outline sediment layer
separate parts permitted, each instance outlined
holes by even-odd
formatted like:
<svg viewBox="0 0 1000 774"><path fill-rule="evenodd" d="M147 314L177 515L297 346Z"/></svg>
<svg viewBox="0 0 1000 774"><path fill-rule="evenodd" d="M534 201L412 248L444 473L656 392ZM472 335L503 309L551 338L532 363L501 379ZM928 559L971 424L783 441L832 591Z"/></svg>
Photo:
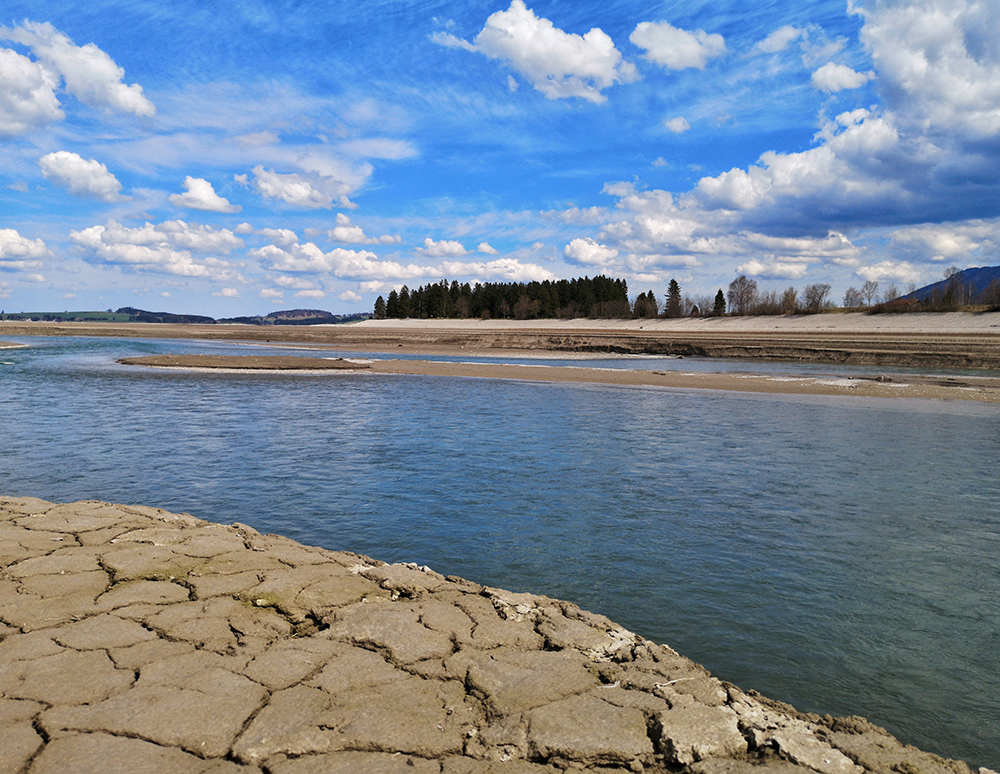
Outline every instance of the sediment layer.
<svg viewBox="0 0 1000 774"><path fill-rule="evenodd" d="M968 774L968 766L907 746L863 719L813 716L720 681L684 657L565 601L485 587L414 565L388 564L356 554L309 547L238 524L224 526L152 508L89 501L59 505L31 498L0 498L0 771L30 774L149 771L200 774L343 772L427 774L553 774L557 771L826 774L895 773Z"/></svg>
<svg viewBox="0 0 1000 774"><path fill-rule="evenodd" d="M69 335L174 338L261 342L366 351L445 352L545 351L759 358L782 361L871 365L1000 369L1000 312L976 314L965 313L893 315L835 314L748 318L702 318L698 319L495 321L467 320L387 320L336 326L172 325L156 324L0 322L0 335Z"/></svg>
<svg viewBox="0 0 1000 774"><path fill-rule="evenodd" d="M284 357L224 356L186 355L181 354L122 358L119 364L180 369L238 371L365 371L376 374L435 376L453 378L478 378L532 381L720 390L779 394L842 395L873 398L908 398L966 400L988 403L1000 403L1000 378L966 377L961 378L917 376L838 377L818 375L715 373L629 369L607 369L485 363L388 359L359 363L337 359Z"/></svg>

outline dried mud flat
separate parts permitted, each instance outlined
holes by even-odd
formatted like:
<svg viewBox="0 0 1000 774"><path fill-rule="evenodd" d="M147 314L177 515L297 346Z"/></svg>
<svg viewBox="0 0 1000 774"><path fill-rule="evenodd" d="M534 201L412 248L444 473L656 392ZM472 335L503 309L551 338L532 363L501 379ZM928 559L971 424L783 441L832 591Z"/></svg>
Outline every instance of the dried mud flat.
<svg viewBox="0 0 1000 774"><path fill-rule="evenodd" d="M32 498L0 498L0 772L94 772L267 773L550 774L566 769L608 772L690 772L694 774L862 774L968 774L968 766L907 746L862 719L813 716L720 681L668 647L651 643L604 618L555 599L489 588L412 565L390 565L359 555L309 547L238 524L224 526L156 509L89 501L59 505Z"/></svg>

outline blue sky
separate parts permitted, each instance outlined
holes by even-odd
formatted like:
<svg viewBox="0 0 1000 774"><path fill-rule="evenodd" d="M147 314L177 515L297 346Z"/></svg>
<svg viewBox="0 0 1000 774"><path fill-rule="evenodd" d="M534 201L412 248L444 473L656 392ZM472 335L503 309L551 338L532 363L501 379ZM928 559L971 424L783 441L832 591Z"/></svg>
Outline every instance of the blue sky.
<svg viewBox="0 0 1000 774"><path fill-rule="evenodd" d="M526 281L603 274L626 278L631 292L663 292L672 277L691 295L712 295L742 272L768 290L828 281L835 297L869 279L903 288L940 279L945 268L1000 264L1000 6L993 0L697 2L391 2L42 2L6 2L0 32L0 306L10 311L137 307L230 316L295 307L367 312L378 294L437 281Z"/></svg>

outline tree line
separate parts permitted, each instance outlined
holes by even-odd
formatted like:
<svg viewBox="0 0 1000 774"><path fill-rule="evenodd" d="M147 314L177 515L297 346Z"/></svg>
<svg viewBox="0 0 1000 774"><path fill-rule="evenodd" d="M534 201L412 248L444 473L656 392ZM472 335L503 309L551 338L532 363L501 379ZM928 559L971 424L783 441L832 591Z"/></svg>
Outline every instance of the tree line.
<svg viewBox="0 0 1000 774"><path fill-rule="evenodd" d="M394 318L444 318L521 319L596 317L601 318L618 318L632 316L626 281L598 275L570 280L494 283L461 284L447 279L411 290L405 285L397 292L394 288L385 299L380 295L374 304L375 319Z"/></svg>
<svg viewBox="0 0 1000 774"><path fill-rule="evenodd" d="M598 275L592 278L522 283L477 283L473 285L444 280L411 291L404 285L400 291L392 290L386 300L380 295L375 303L374 318L476 318L527 319L588 317L595 318L675 318L696 316L813 314L837 307L828 283L808 283L801 292L792 285L782 291L759 289L756 280L741 274L729 284L726 292L720 287L715 295L685 295L676 279L670 280L662 302L652 290L640 293L630 301L625 280ZM842 308L873 312L946 311L977 303L1000 309L1000 281L994 280L983 290L978 291L962 279L962 272L954 267L945 272L946 281L924 299L916 300L914 285L903 296L893 283L881 291L878 281L870 280L859 288L851 287L845 293Z"/></svg>

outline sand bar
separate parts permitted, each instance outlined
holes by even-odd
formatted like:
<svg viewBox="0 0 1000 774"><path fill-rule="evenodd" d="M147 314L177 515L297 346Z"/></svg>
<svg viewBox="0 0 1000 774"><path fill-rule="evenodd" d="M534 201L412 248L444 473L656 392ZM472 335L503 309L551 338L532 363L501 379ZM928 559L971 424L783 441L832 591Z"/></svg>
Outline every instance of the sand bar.
<svg viewBox="0 0 1000 774"><path fill-rule="evenodd" d="M375 320L349 325L287 326L132 324L102 323L57 323L0 321L0 336L67 335L170 338L239 341L357 351L441 354L472 353L497 354L523 352L589 352L759 358L787 362L820 362L865 365L1000 369L1000 312L972 313L873 315L850 313L764 317L741 317L638 320Z"/></svg>
<svg viewBox="0 0 1000 774"><path fill-rule="evenodd" d="M343 371L364 370L370 367L367 363L355 362L341 358L318 358L287 356L255 356L175 355L160 355L118 359L118 362L127 365L141 365L167 368L284 371Z"/></svg>
<svg viewBox="0 0 1000 774"><path fill-rule="evenodd" d="M387 564L361 555L306 546L238 524L226 526L152 508L87 501L60 505L32 498L0 497L0 771L27 774L131 774L142 771L188 774L381 774L556 774L567 769L616 773L773 774L971 774L967 765L907 746L863 719L812 715L720 681L688 659L567 602L488 587L411 564Z"/></svg>
<svg viewBox="0 0 1000 774"><path fill-rule="evenodd" d="M910 398L964 400L1000 404L1000 378L968 377L963 378L883 375L875 377L808 376L642 370L611 369L413 360L379 360L363 363L315 358L235 356L163 355L120 359L120 363L130 365L192 369L303 371L342 371L359 370L374 374L416 375L455 378L480 378L528 381L702 389L765 393L856 396L870 398Z"/></svg>

